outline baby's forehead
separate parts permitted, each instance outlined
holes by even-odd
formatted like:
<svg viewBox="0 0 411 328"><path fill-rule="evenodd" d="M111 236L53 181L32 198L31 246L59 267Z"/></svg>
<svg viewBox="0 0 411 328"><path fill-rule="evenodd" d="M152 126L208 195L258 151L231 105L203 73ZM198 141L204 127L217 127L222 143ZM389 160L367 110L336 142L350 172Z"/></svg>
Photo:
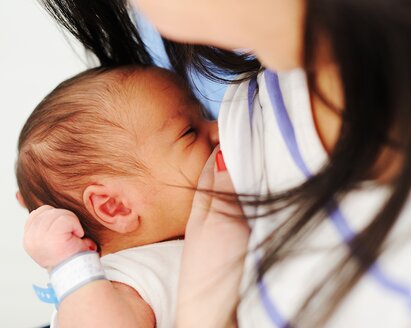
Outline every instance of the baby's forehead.
<svg viewBox="0 0 411 328"><path fill-rule="evenodd" d="M164 106L169 108L169 112L163 112L169 116L176 116L189 115L194 110L196 110L199 104L191 91L187 86L176 74L164 69L150 67L143 70L132 75L122 83L127 92L119 92L119 96L126 94L126 100L132 104L132 110L140 109L141 110L159 110Z"/></svg>
<svg viewBox="0 0 411 328"><path fill-rule="evenodd" d="M144 92L152 95L154 94L157 96L166 96L168 97L173 94L178 94L184 96L189 96L191 93L187 85L183 82L179 76L172 72L167 70L155 67L150 67L141 72L141 74L137 74L133 76L135 78L130 82L140 86Z"/></svg>
<svg viewBox="0 0 411 328"><path fill-rule="evenodd" d="M110 78L115 82L113 90L113 111L111 115L116 116L121 116L131 124L130 126L140 135L142 134L147 135L156 131L161 131L184 119L193 115L201 115L201 106L186 86L174 73L158 68L147 68L124 75L116 74Z"/></svg>

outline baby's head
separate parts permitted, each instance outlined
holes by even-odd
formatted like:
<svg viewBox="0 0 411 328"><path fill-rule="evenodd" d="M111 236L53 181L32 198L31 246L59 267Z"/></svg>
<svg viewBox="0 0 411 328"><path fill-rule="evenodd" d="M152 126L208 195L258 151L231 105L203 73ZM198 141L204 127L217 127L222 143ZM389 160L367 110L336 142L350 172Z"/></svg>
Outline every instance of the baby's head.
<svg viewBox="0 0 411 328"><path fill-rule="evenodd" d="M168 239L182 235L191 207L193 191L205 162L218 142L217 123L204 120L201 106L179 79L170 72L157 68L124 67L112 69L92 69L62 83L39 104L27 121L21 132L18 148L19 154L16 169L18 186L26 207L31 211L44 204L71 210L79 217L87 235L104 247L116 248L114 239L117 235L135 246Z"/></svg>

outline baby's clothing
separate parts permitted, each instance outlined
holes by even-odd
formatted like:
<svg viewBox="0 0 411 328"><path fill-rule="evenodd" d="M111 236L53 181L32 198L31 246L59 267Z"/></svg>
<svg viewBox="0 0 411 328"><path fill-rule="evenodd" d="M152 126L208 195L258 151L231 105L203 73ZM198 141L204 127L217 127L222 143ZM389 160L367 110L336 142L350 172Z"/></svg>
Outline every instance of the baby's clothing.
<svg viewBox="0 0 411 328"><path fill-rule="evenodd" d="M151 307L155 315L157 328L169 328L175 326L175 321L178 280L184 240L172 240L128 249L101 257L101 261L108 280L123 283L135 289L140 295ZM57 327L55 314L53 316L51 327Z"/></svg>
<svg viewBox="0 0 411 328"><path fill-rule="evenodd" d="M318 136L312 114L305 74L300 70L276 74L269 71L262 72L256 80L230 86L223 101L219 119L220 145L237 193L262 195L286 190L301 184L310 176L318 172L327 161L327 155ZM239 307L239 327L285 327L314 288L323 281L326 275L348 250L346 242L367 225L379 211L389 192L388 188L370 184L364 184L360 190L352 191L339 203L337 208L304 243L302 252L269 269L261 282L248 291ZM362 278L342 302L325 326L334 328L377 327L402 327L411 326L411 241L411 202L408 201L395 227L389 235L389 249L382 254L375 265ZM261 251L250 251L260 242L281 222L285 220L292 209L287 209L268 218L262 218L251 222L252 229L242 285L246 288L257 267L262 255ZM264 213L264 207L257 208L244 208L245 213L250 215Z"/></svg>
<svg viewBox="0 0 411 328"><path fill-rule="evenodd" d="M174 326L176 306L178 281L184 240L176 240L142 246L125 250L102 257L101 261L105 270L107 279L126 284L134 288L140 295L152 308L156 318L156 328L169 328Z"/></svg>

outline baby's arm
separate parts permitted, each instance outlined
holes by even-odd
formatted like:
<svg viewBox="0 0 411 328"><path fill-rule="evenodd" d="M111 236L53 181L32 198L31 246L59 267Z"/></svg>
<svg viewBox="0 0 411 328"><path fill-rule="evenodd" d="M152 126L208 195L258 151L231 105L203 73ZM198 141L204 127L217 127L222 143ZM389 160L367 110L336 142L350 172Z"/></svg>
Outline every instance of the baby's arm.
<svg viewBox="0 0 411 328"><path fill-rule="evenodd" d="M74 327L128 327L132 328L147 327L155 327L155 319L154 314L151 308L140 296L134 289L124 284L111 282L107 280L100 280L89 283L64 299L59 308L58 315L59 328Z"/></svg>
<svg viewBox="0 0 411 328"><path fill-rule="evenodd" d="M58 323L60 328L71 327L155 327L155 317L151 308L134 289L124 284L111 282L107 280L96 280L85 285L63 299L59 306L58 315ZM84 232L77 217L70 211L44 206L31 213L25 227L24 240L24 247L28 254L41 266L45 268L50 272L54 267L78 253L90 250L96 250L95 244L89 239L83 238Z"/></svg>

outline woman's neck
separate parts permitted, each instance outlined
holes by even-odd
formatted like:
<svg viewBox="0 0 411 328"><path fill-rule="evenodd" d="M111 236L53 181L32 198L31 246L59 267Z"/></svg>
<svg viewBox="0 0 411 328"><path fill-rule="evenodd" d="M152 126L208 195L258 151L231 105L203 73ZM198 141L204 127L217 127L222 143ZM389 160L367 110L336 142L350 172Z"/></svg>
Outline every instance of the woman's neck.
<svg viewBox="0 0 411 328"><path fill-rule="evenodd" d="M338 67L329 60L325 60L317 67L314 84L314 88L310 91L310 95L313 117L318 135L322 143L324 148L329 155L332 152L338 139L342 123L342 113L345 107L344 100L344 94L339 72ZM403 160L403 156L399 150L388 146L383 146L374 166L369 169L369 179L374 181L378 184L389 184L397 174L401 168ZM390 136L393 140L398 139L394 136Z"/></svg>
<svg viewBox="0 0 411 328"><path fill-rule="evenodd" d="M310 92L311 105L313 117L319 137L327 153L331 153L337 141L342 123L342 113L344 106L344 102L343 91L339 74L338 69L336 65L329 62L321 65L315 74L314 85Z"/></svg>

